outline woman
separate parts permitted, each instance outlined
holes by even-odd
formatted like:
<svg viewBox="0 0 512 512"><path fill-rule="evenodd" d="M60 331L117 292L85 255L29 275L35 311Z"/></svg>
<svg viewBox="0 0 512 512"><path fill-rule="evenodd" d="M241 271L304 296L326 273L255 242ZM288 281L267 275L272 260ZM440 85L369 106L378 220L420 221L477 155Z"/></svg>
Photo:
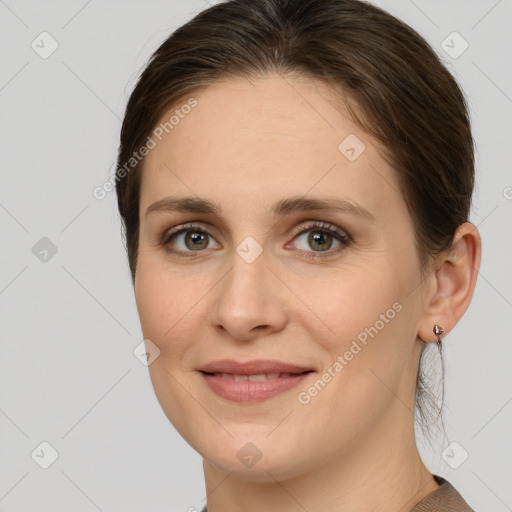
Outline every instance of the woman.
<svg viewBox="0 0 512 512"><path fill-rule="evenodd" d="M122 128L116 185L134 288L154 389L164 412L182 437L203 456L208 512L265 510L352 511L471 511L452 484L430 472L421 460L414 435L415 406L422 426L428 430L427 392L420 362L426 348L435 344L439 348L471 303L480 261L481 243L478 231L468 220L474 181L473 143L465 100L459 86L425 41L413 30L384 11L358 0L232 0L210 7L173 33L156 51L129 99Z"/></svg>

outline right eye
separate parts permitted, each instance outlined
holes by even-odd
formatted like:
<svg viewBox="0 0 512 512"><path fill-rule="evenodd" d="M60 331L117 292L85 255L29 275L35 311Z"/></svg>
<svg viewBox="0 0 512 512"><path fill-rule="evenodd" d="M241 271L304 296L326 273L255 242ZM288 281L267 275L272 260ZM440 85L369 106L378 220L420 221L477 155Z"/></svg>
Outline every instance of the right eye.
<svg viewBox="0 0 512 512"><path fill-rule="evenodd" d="M200 252L205 249L212 248L210 242L214 240L211 234L206 231L202 226L194 224L187 224L165 233L161 244L166 252L186 257L195 256L189 253Z"/></svg>

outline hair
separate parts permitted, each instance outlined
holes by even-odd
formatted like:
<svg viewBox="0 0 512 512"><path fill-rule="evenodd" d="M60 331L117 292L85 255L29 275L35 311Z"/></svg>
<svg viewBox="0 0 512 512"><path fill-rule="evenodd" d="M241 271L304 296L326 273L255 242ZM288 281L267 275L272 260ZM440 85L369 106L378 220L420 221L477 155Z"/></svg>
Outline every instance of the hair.
<svg viewBox="0 0 512 512"><path fill-rule="evenodd" d="M171 34L154 53L140 76L127 104L121 132L116 175L116 190L132 281L135 282L138 249L140 185L144 159L132 159L145 144L161 117L174 105L218 80L241 77L256 78L274 73L301 76L329 84L338 92L340 101L361 129L382 144L382 157L395 169L401 192L413 222L415 243L422 279L427 276L435 257L451 247L457 227L468 220L474 183L474 148L467 105L460 87L429 44L413 29L385 11L362 0L228 0L206 9ZM426 346L434 344L423 342L416 385L416 409L423 432L443 413L427 383L423 362ZM444 364L441 352L443 395L444 399Z"/></svg>

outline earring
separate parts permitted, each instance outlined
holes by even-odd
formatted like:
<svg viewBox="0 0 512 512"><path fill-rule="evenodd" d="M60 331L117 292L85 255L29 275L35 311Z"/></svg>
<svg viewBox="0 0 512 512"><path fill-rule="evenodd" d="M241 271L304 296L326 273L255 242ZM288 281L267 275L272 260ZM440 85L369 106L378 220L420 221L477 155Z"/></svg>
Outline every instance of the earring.
<svg viewBox="0 0 512 512"><path fill-rule="evenodd" d="M435 324L433 328L434 335L435 334L438 338L437 343L440 348L441 342L441 337L439 337L443 334L444 330L442 327L437 324Z"/></svg>

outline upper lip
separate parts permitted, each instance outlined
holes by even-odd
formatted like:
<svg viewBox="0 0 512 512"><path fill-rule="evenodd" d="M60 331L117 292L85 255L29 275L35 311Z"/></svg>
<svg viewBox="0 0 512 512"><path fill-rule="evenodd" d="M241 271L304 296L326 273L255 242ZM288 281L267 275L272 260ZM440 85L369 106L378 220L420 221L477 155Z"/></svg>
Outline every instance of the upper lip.
<svg viewBox="0 0 512 512"><path fill-rule="evenodd" d="M199 371L207 373L227 373L235 375L252 375L274 373L304 373L313 369L281 361L269 359L254 360L243 362L239 362L229 359L224 359L211 362L199 368Z"/></svg>

